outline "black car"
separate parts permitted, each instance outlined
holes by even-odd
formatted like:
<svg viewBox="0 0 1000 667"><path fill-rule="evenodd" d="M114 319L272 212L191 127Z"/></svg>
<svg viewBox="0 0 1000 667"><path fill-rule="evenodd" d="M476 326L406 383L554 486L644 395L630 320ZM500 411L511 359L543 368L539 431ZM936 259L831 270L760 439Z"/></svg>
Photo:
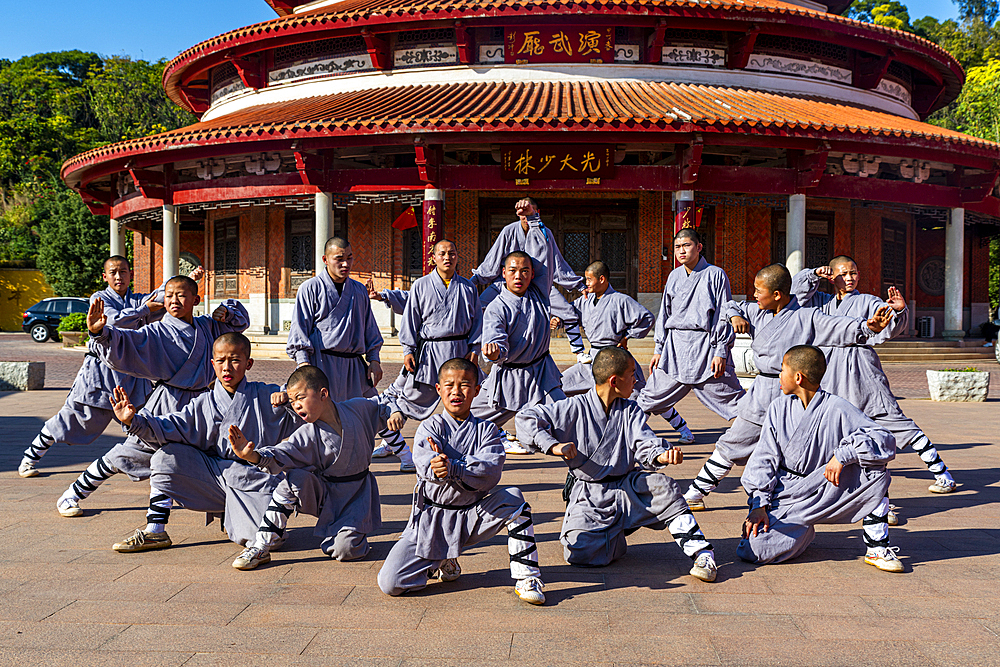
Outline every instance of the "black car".
<svg viewBox="0 0 1000 667"><path fill-rule="evenodd" d="M29 334L35 342L44 343L49 339L58 340L57 330L62 317L72 313L86 313L89 309L89 299L74 297L55 297L45 299L26 310L23 314L22 330Z"/></svg>

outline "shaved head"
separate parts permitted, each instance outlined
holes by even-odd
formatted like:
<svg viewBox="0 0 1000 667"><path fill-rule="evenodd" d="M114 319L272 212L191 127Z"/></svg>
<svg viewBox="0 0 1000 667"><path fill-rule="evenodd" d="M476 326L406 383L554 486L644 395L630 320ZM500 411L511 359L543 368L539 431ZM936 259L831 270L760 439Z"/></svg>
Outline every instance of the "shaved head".
<svg viewBox="0 0 1000 667"><path fill-rule="evenodd" d="M850 256L844 255L840 255L830 260L829 265L830 269L835 269L842 265L850 263L857 264Z"/></svg>
<svg viewBox="0 0 1000 667"><path fill-rule="evenodd" d="M196 296L198 293L198 283L186 275L177 275L167 281L165 288L174 285L181 286L191 294Z"/></svg>
<svg viewBox="0 0 1000 667"><path fill-rule="evenodd" d="M791 276L788 270L784 265L776 263L763 268L756 274L756 278L760 280L770 292L779 292L786 295L790 294L792 282Z"/></svg>
<svg viewBox="0 0 1000 667"><path fill-rule="evenodd" d="M827 364L823 352L817 347L809 345L800 345L790 348L784 355L783 361L792 371L800 373L812 383L818 386L826 372Z"/></svg>
<svg viewBox="0 0 1000 667"><path fill-rule="evenodd" d="M439 382L446 371L450 371L455 370L467 375L478 385L479 381L478 366L466 358L461 357L457 357L448 360L442 364L439 370L438 377Z"/></svg>
<svg viewBox="0 0 1000 667"><path fill-rule="evenodd" d="M317 367L310 365L305 365L296 369L289 377L286 386L289 389L303 384L306 389L312 390L318 392L322 389L329 391L329 381L325 373Z"/></svg>
<svg viewBox="0 0 1000 667"><path fill-rule="evenodd" d="M610 271L606 263L600 260L597 260L586 267L585 272L591 274L597 278L603 276L610 281Z"/></svg>
<svg viewBox="0 0 1000 667"><path fill-rule="evenodd" d="M223 347L228 346L239 350L246 358L250 358L251 354L251 344L249 339L241 333L237 332L227 332L216 338L213 344L213 352Z"/></svg>
<svg viewBox="0 0 1000 667"><path fill-rule="evenodd" d="M346 239L339 237L331 237L326 243L324 247L324 254L328 253L335 248L342 249L350 248L350 243Z"/></svg>
<svg viewBox="0 0 1000 667"><path fill-rule="evenodd" d="M627 351L617 347L611 347L600 350L592 363L592 371L596 385L605 384L611 376L622 376L633 373L633 358Z"/></svg>

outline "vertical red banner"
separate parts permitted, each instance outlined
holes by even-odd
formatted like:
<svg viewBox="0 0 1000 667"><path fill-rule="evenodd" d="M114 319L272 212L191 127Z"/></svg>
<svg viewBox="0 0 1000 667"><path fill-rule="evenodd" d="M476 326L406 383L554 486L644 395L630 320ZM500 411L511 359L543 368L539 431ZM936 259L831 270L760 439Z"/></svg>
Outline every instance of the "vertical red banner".
<svg viewBox="0 0 1000 667"><path fill-rule="evenodd" d="M432 259L433 247L441 238L441 232L443 221L443 191L436 189L428 188L425 192L425 198L423 204L422 236L423 242L423 275L427 274L434 269L434 264Z"/></svg>
<svg viewBox="0 0 1000 667"><path fill-rule="evenodd" d="M695 215L694 195L693 191L681 191L676 194L674 213L674 224L673 235L685 228L696 228ZM673 253L673 242L672 236L669 245L671 256ZM676 260L672 258L674 267L681 266Z"/></svg>

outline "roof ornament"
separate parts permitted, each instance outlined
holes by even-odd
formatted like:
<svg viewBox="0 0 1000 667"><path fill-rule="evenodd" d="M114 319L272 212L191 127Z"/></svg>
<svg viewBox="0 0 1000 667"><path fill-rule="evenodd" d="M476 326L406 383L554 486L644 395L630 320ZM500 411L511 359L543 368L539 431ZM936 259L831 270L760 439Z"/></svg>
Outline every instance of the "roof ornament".
<svg viewBox="0 0 1000 667"><path fill-rule="evenodd" d="M213 158L204 162L199 162L196 171L199 178L206 181L221 177L225 174L226 169L225 160L220 161Z"/></svg>

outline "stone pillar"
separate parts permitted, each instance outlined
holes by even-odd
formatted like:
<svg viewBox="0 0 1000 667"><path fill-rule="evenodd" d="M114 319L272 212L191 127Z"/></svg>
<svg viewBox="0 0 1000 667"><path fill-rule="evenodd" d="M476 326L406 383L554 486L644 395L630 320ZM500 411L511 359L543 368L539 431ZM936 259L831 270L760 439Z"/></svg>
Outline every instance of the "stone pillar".
<svg viewBox="0 0 1000 667"><path fill-rule="evenodd" d="M162 265L162 275L164 282L177 275L179 270L179 223L176 213L176 206L164 203L162 211L163 223L162 246L163 250Z"/></svg>
<svg viewBox="0 0 1000 667"><path fill-rule="evenodd" d="M315 270L317 276L326 268L323 260L326 242L332 237L333 214L333 196L329 193L318 191L315 195L315 240L314 244L315 256Z"/></svg>
<svg viewBox="0 0 1000 667"><path fill-rule="evenodd" d="M444 191L428 185L424 191L422 236L423 242L423 275L428 274L434 267L432 259L433 247L442 237L441 232L443 220L443 209Z"/></svg>
<svg viewBox="0 0 1000 667"><path fill-rule="evenodd" d="M964 208L953 208L946 229L945 268L944 323L943 338L951 340L962 340L965 336L963 324L964 270Z"/></svg>
<svg viewBox="0 0 1000 667"><path fill-rule="evenodd" d="M789 196L788 211L786 219L786 258L785 265L792 276L805 268L806 234L806 198L804 194L794 194Z"/></svg>
<svg viewBox="0 0 1000 667"><path fill-rule="evenodd" d="M125 232L116 219L110 217L109 222L109 256L126 256Z"/></svg>

